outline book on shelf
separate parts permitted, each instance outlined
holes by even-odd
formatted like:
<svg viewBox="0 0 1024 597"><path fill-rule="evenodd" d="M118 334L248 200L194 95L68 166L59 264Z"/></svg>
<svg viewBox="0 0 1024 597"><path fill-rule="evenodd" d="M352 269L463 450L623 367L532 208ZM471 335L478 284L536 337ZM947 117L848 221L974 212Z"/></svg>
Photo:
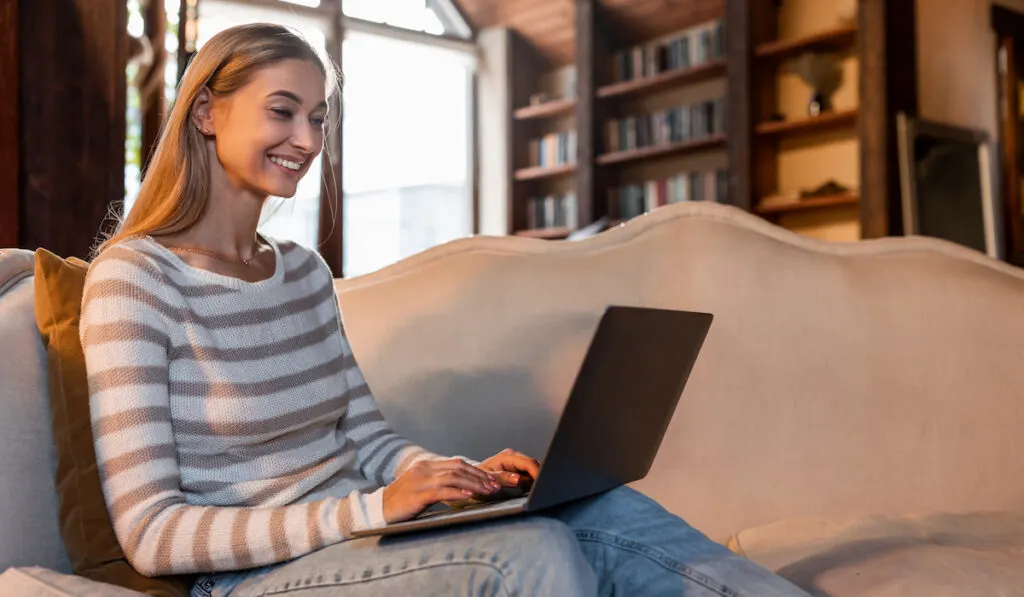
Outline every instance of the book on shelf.
<svg viewBox="0 0 1024 597"><path fill-rule="evenodd" d="M720 203L728 203L727 182L727 174L725 170L713 170L681 172L667 178L628 184L609 190L610 207L622 219L628 219L650 211L660 206L685 201L714 201Z"/></svg>
<svg viewBox="0 0 1024 597"><path fill-rule="evenodd" d="M555 167L575 163L577 152L577 135L575 130L549 133L539 138L531 139L529 143L529 165L533 167Z"/></svg>
<svg viewBox="0 0 1024 597"><path fill-rule="evenodd" d="M712 135L725 134L725 98L717 98L649 113L610 119L605 123L605 141L606 151L622 151L639 148L701 139Z"/></svg>
<svg viewBox="0 0 1024 597"><path fill-rule="evenodd" d="M578 227L578 205L575 193L569 192L562 195L549 194L543 197L532 197L528 199L527 210L527 228L532 229L563 227L574 229Z"/></svg>
<svg viewBox="0 0 1024 597"><path fill-rule="evenodd" d="M725 53L724 40L724 23L720 19L684 30L669 38L630 47L613 54L613 75L616 83L632 81L670 71L697 67L723 57Z"/></svg>

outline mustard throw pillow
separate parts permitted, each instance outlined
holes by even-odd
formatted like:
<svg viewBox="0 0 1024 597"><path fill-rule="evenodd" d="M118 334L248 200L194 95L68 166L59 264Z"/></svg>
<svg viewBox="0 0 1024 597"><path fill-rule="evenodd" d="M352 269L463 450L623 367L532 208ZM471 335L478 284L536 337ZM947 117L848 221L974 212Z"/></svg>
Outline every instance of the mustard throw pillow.
<svg viewBox="0 0 1024 597"><path fill-rule="evenodd" d="M91 580L111 584L157 597L188 597L193 577L181 576L150 578L139 574L126 559L114 532L103 495L95 458L91 425L86 368L79 335L81 301L88 264L76 258L65 260L43 248L35 253L35 317L46 352L50 406L57 463L55 482L59 497L59 526L65 548L75 573Z"/></svg>

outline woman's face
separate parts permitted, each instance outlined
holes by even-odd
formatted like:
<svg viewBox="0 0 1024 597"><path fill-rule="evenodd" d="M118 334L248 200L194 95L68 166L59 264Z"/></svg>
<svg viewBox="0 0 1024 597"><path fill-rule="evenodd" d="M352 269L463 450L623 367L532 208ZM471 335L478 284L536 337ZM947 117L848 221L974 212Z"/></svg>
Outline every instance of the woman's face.
<svg viewBox="0 0 1024 597"><path fill-rule="evenodd" d="M290 197L294 195L299 181L308 170L311 162L322 150L327 106L325 99L325 79L316 65L307 60L285 60L264 68L257 72L247 84L228 97L215 99L210 114L216 140L216 155L232 185L265 196Z"/></svg>

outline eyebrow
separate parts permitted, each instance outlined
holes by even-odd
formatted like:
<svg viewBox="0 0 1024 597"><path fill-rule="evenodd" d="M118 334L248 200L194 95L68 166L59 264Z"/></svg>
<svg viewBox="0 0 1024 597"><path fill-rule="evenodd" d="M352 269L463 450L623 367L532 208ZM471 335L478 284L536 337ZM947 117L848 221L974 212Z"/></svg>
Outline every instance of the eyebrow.
<svg viewBox="0 0 1024 597"><path fill-rule="evenodd" d="M279 90L269 94L268 97L281 96L301 105L303 102L300 96L286 90ZM327 101L322 101L313 109L324 108L328 107Z"/></svg>

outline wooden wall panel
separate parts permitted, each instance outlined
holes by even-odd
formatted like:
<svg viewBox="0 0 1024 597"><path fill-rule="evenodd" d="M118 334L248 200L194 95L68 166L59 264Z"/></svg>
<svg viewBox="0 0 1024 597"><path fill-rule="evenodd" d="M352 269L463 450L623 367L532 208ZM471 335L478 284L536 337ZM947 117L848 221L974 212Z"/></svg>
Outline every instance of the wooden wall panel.
<svg viewBox="0 0 1024 597"><path fill-rule="evenodd" d="M22 247L32 249L44 247L61 255L87 257L111 203L124 197L125 118L126 3L122 0L36 0L20 3L21 67L21 166L23 186L21 191Z"/></svg>
<svg viewBox="0 0 1024 597"><path fill-rule="evenodd" d="M19 107L18 86L18 1L8 0L0 3L0 247L19 247L19 208L18 159L19 155L18 136L18 111Z"/></svg>

